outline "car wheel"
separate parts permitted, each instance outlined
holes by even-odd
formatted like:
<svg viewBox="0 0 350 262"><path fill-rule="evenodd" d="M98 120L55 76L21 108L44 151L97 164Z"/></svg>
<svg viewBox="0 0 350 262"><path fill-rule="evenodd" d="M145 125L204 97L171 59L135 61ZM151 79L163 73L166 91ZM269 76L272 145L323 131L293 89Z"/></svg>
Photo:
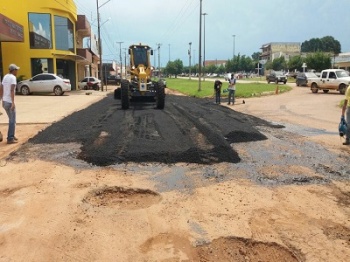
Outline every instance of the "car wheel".
<svg viewBox="0 0 350 262"><path fill-rule="evenodd" d="M298 86L299 88L300 84L299 81L296 81L296 86Z"/></svg>
<svg viewBox="0 0 350 262"><path fill-rule="evenodd" d="M22 86L21 89L21 94L24 95L29 95L30 93L29 87L27 86Z"/></svg>
<svg viewBox="0 0 350 262"><path fill-rule="evenodd" d="M312 93L318 93L318 87L316 83L312 83L311 88Z"/></svg>
<svg viewBox="0 0 350 262"><path fill-rule="evenodd" d="M56 96L60 96L63 95L62 88L59 86L55 86L53 91Z"/></svg>
<svg viewBox="0 0 350 262"><path fill-rule="evenodd" d="M83 90L88 90L88 86L86 84L83 88Z"/></svg>
<svg viewBox="0 0 350 262"><path fill-rule="evenodd" d="M346 90L346 86L343 84L342 83L339 87L339 91L341 94L345 94Z"/></svg>

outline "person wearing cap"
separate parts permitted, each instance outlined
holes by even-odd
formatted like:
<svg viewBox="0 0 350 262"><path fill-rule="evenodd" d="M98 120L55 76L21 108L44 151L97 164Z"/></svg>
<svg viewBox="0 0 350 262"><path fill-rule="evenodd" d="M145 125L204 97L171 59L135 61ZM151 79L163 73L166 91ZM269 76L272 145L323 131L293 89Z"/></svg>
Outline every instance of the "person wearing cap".
<svg viewBox="0 0 350 262"><path fill-rule="evenodd" d="M0 89L0 99L2 99L3 108L4 108L8 116L9 120L8 132L7 137L7 143L10 144L17 143L18 139L15 137L16 119L15 99L15 94L17 82L17 72L20 68L14 64L10 64L9 69L9 73L4 76L2 82Z"/></svg>

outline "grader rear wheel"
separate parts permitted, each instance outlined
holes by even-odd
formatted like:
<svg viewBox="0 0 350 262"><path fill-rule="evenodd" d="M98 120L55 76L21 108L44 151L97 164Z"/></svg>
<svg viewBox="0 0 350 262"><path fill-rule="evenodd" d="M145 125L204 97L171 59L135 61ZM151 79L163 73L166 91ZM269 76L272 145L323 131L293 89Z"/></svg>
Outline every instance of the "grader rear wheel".
<svg viewBox="0 0 350 262"><path fill-rule="evenodd" d="M156 101L157 105L157 109L164 109L165 105L165 87L163 82L159 82L158 85L157 90Z"/></svg>

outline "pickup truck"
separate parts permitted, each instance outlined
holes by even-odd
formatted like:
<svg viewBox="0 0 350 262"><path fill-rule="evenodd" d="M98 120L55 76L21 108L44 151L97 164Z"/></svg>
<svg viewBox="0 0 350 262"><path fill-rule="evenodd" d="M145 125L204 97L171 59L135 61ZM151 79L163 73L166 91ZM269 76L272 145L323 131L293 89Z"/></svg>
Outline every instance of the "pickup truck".
<svg viewBox="0 0 350 262"><path fill-rule="evenodd" d="M312 93L317 93L319 89L320 90L321 90L325 93L329 93L329 90L334 90L338 91L342 94L345 94L345 92L350 83L350 77L348 72L344 70L340 69L326 69L321 72L320 78L315 78L310 82L310 86Z"/></svg>
<svg viewBox="0 0 350 262"><path fill-rule="evenodd" d="M286 76L281 72L277 71L274 71L272 72L266 76L267 83L269 84L271 82L275 82L277 84L280 82L284 82L282 83L286 84L287 80Z"/></svg>

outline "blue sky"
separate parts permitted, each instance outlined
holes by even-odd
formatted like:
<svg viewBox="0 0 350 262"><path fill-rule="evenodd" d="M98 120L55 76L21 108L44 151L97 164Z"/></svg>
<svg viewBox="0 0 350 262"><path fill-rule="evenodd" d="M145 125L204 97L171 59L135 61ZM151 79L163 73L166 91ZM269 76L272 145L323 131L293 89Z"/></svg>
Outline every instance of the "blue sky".
<svg viewBox="0 0 350 262"><path fill-rule="evenodd" d="M272 42L303 42L312 38L320 38L330 35L341 43L342 52L350 52L350 0L269 0L265 1L257 0L202 0L202 13L208 13L205 17L205 60L224 60L232 57L233 53L250 56L255 52L259 52L261 45ZM199 32L200 0L178 0L174 1L166 0L99 0L101 20L101 35L103 46L103 61L119 61L119 46L116 42L123 41L122 48L126 48L132 44L141 42L155 48L160 43L161 66L166 66L168 60L181 59L186 67L189 63L188 51L190 42L192 42L192 55L191 64L198 63L199 53ZM92 26L93 31L97 34L97 0L75 0L79 13L87 16ZM202 15L202 30L204 30L204 20ZM202 53L204 49L204 40L202 40Z"/></svg>

